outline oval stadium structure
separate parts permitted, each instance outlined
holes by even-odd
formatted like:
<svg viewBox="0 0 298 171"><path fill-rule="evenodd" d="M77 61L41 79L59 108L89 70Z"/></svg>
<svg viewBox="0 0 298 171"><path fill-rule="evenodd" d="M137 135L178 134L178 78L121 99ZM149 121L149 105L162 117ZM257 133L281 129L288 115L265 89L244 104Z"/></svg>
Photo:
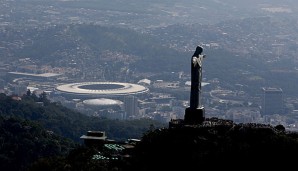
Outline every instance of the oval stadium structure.
<svg viewBox="0 0 298 171"><path fill-rule="evenodd" d="M56 90L61 93L65 95L68 95L73 97L88 98L93 97L91 98L97 97L95 98L102 97L116 97L130 95L137 95L145 93L149 90L145 87L141 85L128 83L112 82L82 82L80 83L73 83L61 85L56 87Z"/></svg>

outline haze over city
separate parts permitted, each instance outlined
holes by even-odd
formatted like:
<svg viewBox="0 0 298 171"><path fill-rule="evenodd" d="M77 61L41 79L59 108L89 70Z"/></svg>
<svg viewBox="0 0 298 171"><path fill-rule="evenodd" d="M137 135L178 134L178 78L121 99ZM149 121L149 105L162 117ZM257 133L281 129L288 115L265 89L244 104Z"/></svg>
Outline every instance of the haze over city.
<svg viewBox="0 0 298 171"><path fill-rule="evenodd" d="M25 83L28 87L42 91L54 91L57 85L71 82L96 81L126 82L133 83L146 79L150 81L146 86L151 89L149 97L142 99L144 105L150 96L169 97L167 102L161 106L157 103L154 110L150 109L146 112L146 107L138 106L143 113L139 117L153 117L159 112L159 108L169 108L169 113L165 118L166 122L172 117L182 117L184 108L189 99L188 84L190 72L189 60L197 45L202 45L208 57L203 63L204 81L207 86L203 88L204 107L208 110L207 115L236 120L240 122L255 122L281 124L287 126L296 124L297 89L296 85L297 67L297 23L296 19L297 9L294 1L258 1L254 2L238 1L162 1L105 1L2 1L1 6L1 39L2 91L12 94L13 90L7 85L19 83L11 83L8 72L21 72L37 74L46 73L54 73L60 76L55 81L42 83L30 80ZM275 113L266 118L262 115L262 89L267 87L280 88L283 92L283 108L282 115ZM178 101L176 106L170 104L170 100ZM53 95L53 100L58 97ZM163 114L168 113L161 110Z"/></svg>
<svg viewBox="0 0 298 171"><path fill-rule="evenodd" d="M202 62L202 86L201 103L205 110L205 118L217 118L242 123L269 124L275 126L282 125L288 131L298 131L298 18L298 1L290 0L254 0L250 1L238 0L187 0L183 1L173 0L153 1L137 0L16 0L0 0L0 93L17 99L27 95L36 95L41 98L45 96L48 100L89 117L126 121L149 119L165 125L174 119L183 119L190 100L191 76L191 58L198 45L202 47L205 57ZM124 137L114 137L120 139Z"/></svg>

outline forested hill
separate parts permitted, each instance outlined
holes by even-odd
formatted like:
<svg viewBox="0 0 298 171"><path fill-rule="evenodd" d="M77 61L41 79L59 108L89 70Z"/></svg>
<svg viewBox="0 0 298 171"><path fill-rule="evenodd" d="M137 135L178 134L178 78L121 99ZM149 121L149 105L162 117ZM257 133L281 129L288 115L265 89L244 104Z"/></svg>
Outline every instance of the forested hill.
<svg viewBox="0 0 298 171"><path fill-rule="evenodd" d="M109 139L113 139L117 141L123 141L129 138L140 138L144 132L148 131L150 127L164 127L164 124L150 119L130 120L113 120L102 118L94 117L90 117L78 112L69 109L56 102L50 102L47 98L45 94L38 97L33 94L25 95L20 98L15 98L12 96L8 96L4 94L0 94L0 116L7 117L17 117L23 119L34 121L40 124L44 128L57 134L64 137L69 138L76 142L81 142L80 137L85 134L90 130L97 131L105 131ZM42 102L42 106L40 103L37 102Z"/></svg>
<svg viewBox="0 0 298 171"><path fill-rule="evenodd" d="M296 156L298 153L298 134L295 132L287 132L282 125L275 126L253 123L241 124L236 124L229 120L223 120L215 118L207 118L202 124L194 125L185 125L181 127L173 127L152 130L144 134L141 140L135 147L131 153L130 157L122 157L118 160L100 159L94 159L94 154L104 154L98 152L98 149L94 148L77 149L64 159L57 160L46 163L38 163L32 168L42 170L46 169L57 170L61 169L67 164L71 170L105 170L110 171L114 170L125 171L134 171L169 170L173 171L212 170L236 170L275 169L279 168L286 169L295 167L296 161ZM114 155L117 153L113 152L110 154Z"/></svg>
<svg viewBox="0 0 298 171"><path fill-rule="evenodd" d="M163 127L164 125L155 121L147 119L124 121L90 117L74 111L60 105L62 104L50 102L47 98L45 93L38 97L34 94L28 93L22 97L12 96L8 96L4 94L0 94L0 166L2 171L11 170L17 170L22 171L26 170L35 162L40 161L38 163L54 165L50 167L60 164L52 163L57 161L67 164L64 160L60 161L59 160L67 155L73 150L79 150L83 143L79 138L90 130L105 131L109 139L115 140L120 142L132 138L139 138L150 129L154 128ZM75 159L70 159L71 163Z"/></svg>
<svg viewBox="0 0 298 171"><path fill-rule="evenodd" d="M34 122L13 117L7 118L0 116L0 144L1 142L0 151L0 162L1 170L6 171L10 170L12 171L25 170L33 163L39 159L43 158L58 157L63 156L67 154L76 147L74 142L45 129L38 124Z"/></svg>
<svg viewBox="0 0 298 171"><path fill-rule="evenodd" d="M3 37L3 41L6 42L18 41L23 42L24 46L15 48L7 45L2 45L9 50L9 55L12 58L16 59L28 57L35 61L38 64L45 64L53 66L68 66L71 61L76 61L76 67L95 67L107 62L112 61L111 65L116 62L129 63L129 68L144 72L149 71L157 71L175 71L179 68L183 68L189 63L182 58L187 55L184 53L167 47L158 39L151 35L139 33L133 30L129 29L88 24L81 25L71 24L69 25L60 25L42 28L33 28L29 27L26 29L15 27L11 27L7 28L9 34L0 32L0 36ZM3 57L8 56L8 54L2 54ZM2 57L3 62L8 59ZM19 32L23 32L20 36Z"/></svg>
<svg viewBox="0 0 298 171"><path fill-rule="evenodd" d="M295 165L296 157L298 153L298 132L287 132L281 124L274 127L270 125L252 123L242 124L236 124L229 120L223 120L215 118L208 118L201 125L185 126L180 128L162 129L157 129L145 135L142 140L138 145L136 149L134 168L136 170L194 170L207 169L234 170L263 168L265 169L288 168Z"/></svg>
<svg viewBox="0 0 298 171"><path fill-rule="evenodd" d="M91 118L63 107L56 103L51 103L42 95L38 97L28 94L18 98L0 94L0 143L0 165L5 170L24 170L29 165L31 170L62 170L66 169L75 170L120 170L124 171L171 170L227 169L239 169L243 166L248 169L281 167L286 168L295 164L295 157L298 153L298 132L287 132L282 125L275 126L254 123L236 124L229 120L223 120L216 118L206 118L202 124L165 127L148 120L120 122ZM81 146L75 146L75 143L63 137L78 137L88 130L103 130L115 136L120 135L136 137L142 140L130 152L129 156L121 157L116 160L107 159L103 160L94 159L94 154L102 154L99 147L86 148ZM43 102L43 106L35 102ZM111 155L118 154L112 151Z"/></svg>

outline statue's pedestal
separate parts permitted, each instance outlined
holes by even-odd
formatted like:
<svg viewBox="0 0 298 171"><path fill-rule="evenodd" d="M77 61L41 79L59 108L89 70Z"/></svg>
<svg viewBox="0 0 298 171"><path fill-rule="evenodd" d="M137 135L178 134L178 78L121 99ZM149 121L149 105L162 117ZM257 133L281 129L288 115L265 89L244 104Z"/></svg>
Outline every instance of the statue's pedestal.
<svg viewBox="0 0 298 171"><path fill-rule="evenodd" d="M203 122L205 118L205 111L204 107L199 107L201 108L186 108L185 112L184 121L185 124L198 124Z"/></svg>

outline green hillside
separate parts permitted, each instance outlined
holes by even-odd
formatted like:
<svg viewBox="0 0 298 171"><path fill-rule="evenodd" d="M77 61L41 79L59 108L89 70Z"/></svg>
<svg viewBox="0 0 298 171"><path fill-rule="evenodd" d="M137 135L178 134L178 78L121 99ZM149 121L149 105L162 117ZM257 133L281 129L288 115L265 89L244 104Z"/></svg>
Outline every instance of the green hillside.
<svg viewBox="0 0 298 171"><path fill-rule="evenodd" d="M254 170L257 168L262 169L270 169L281 168L285 169L295 167L296 155L298 151L298 136L297 132L288 132L280 125L274 127L269 125L251 123L241 124L236 124L228 120L222 120L215 118L207 118L202 124L194 125L186 125L179 127L156 129L145 133L139 143L137 143L130 156L124 156L116 160L110 159L96 159L93 157L103 151L100 147L86 148L80 148L75 150L66 157L54 162L59 164L55 166L53 161L36 163L34 168L39 170L49 168L56 170L63 167L66 163L71 170L107 170L138 171L161 170L171 170L175 171L182 170L188 171L206 169L212 170L216 169L225 170L239 170L243 169Z"/></svg>
<svg viewBox="0 0 298 171"><path fill-rule="evenodd" d="M154 126L158 128L164 125L160 123L149 119L131 120L112 120L95 117L90 117L65 107L58 103L54 103L49 101L45 98L41 97L36 97L34 94L29 96L28 95L24 95L21 100L14 100L11 96L7 96L4 94L0 94L0 116L7 117L16 117L29 120L34 121L38 123L47 130L52 131L57 134L71 139L76 142L81 142L80 137L88 131L92 130L99 131L105 131L109 139L113 139L119 141L123 141L129 138L140 138L144 132L146 132L150 127ZM43 106L35 102L43 102Z"/></svg>
<svg viewBox="0 0 298 171"><path fill-rule="evenodd" d="M228 169L234 164L244 165L248 168L271 166L291 166L295 156L298 152L298 132L289 132L281 125L274 126L254 123L236 124L229 120L223 120L215 118L207 118L202 124L192 125L178 125L174 127L169 127L150 120L138 120L124 121L110 120L88 117L70 110L56 103L51 103L45 96L24 95L21 99L1 94L0 99L0 139L2 143L1 148L0 163L4 170L24 170L28 167L32 170L61 170L65 169L76 170L128 170L132 171L159 170L195 170L206 167L214 169L223 168ZM84 147L77 139L88 130L98 130L105 131L110 139L116 139L115 143L123 144L129 138L137 138L141 140L129 154L116 159L106 159L102 160L94 159L95 155L104 152L102 146ZM43 106L35 102L43 102Z"/></svg>
<svg viewBox="0 0 298 171"><path fill-rule="evenodd" d="M76 147L74 142L61 136L59 136L51 131L45 129L37 123L27 120L17 118L13 117L6 117L0 116L0 140L1 144L0 149L0 162L1 170L5 171L12 170L16 171L19 170L24 170L40 158L61 157L68 154L72 150Z"/></svg>

